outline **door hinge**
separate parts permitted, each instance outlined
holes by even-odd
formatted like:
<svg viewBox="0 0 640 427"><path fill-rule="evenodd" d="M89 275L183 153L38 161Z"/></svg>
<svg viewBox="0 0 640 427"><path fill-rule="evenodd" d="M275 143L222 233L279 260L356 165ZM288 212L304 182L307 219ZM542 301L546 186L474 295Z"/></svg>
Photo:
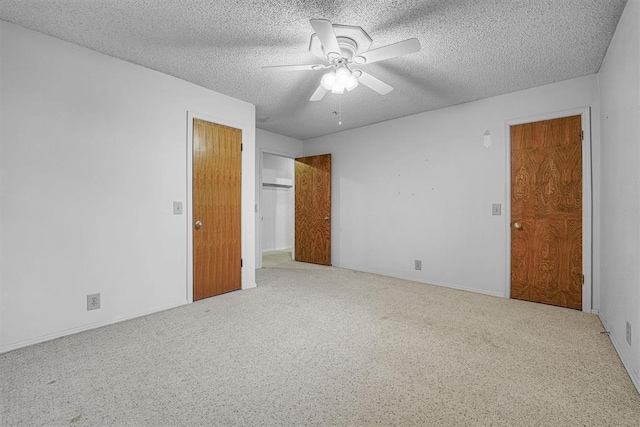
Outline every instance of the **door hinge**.
<svg viewBox="0 0 640 427"><path fill-rule="evenodd" d="M581 274L581 283L583 286L585 282L585 278L584 274Z"/></svg>
<svg viewBox="0 0 640 427"><path fill-rule="evenodd" d="M243 145L241 142L241 151L243 151Z"/></svg>
<svg viewBox="0 0 640 427"><path fill-rule="evenodd" d="M241 264L240 262L241 269L243 266L243 259L241 259Z"/></svg>
<svg viewBox="0 0 640 427"><path fill-rule="evenodd" d="M581 131L580 134L581 140L584 140L584 131Z"/></svg>

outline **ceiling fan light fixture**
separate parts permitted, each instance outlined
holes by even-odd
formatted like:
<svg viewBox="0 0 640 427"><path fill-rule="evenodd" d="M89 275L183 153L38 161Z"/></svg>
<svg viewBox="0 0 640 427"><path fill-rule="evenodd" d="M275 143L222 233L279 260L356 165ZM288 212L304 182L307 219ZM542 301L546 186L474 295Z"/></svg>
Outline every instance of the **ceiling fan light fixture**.
<svg viewBox="0 0 640 427"><path fill-rule="evenodd" d="M324 74L321 80L321 85L327 90L331 90L334 85L336 81L336 76L335 74L332 70L331 72Z"/></svg>
<svg viewBox="0 0 640 427"><path fill-rule="evenodd" d="M358 86L358 81L355 75L344 65L340 65L335 70L323 75L320 83L322 87L328 91L330 91L334 94L343 94L345 90L350 91Z"/></svg>

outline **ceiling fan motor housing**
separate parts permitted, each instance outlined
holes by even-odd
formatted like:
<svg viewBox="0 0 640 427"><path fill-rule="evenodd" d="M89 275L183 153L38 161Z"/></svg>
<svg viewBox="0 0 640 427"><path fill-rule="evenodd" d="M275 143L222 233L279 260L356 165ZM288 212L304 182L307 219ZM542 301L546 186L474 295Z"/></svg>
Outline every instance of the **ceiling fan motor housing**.
<svg viewBox="0 0 640 427"><path fill-rule="evenodd" d="M358 47L357 43L352 39L345 37L338 37L337 39L340 47L341 48L342 58L346 58L347 62L352 62L355 55L357 51Z"/></svg>
<svg viewBox="0 0 640 427"><path fill-rule="evenodd" d="M372 40L370 36L359 26L349 26L337 24L333 24L334 32L341 50L341 56L336 55L331 52L325 52L321 43L316 34L312 35L309 48L309 51L319 58L324 60L328 60L332 63L339 63L339 59L344 59L348 62L354 62L354 58L356 58L358 53L363 52L367 52L371 46Z"/></svg>

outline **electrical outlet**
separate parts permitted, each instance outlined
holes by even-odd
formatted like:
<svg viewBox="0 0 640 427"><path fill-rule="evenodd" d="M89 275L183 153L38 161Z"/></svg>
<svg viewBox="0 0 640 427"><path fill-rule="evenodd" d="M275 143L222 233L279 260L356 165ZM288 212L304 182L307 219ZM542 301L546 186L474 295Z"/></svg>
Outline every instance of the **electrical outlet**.
<svg viewBox="0 0 640 427"><path fill-rule="evenodd" d="M415 265L415 270L422 270L422 261L420 260L416 260L414 261Z"/></svg>
<svg viewBox="0 0 640 427"><path fill-rule="evenodd" d="M100 293L95 293L97 294L91 294L87 295L87 311L92 310L99 309L100 307Z"/></svg>
<svg viewBox="0 0 640 427"><path fill-rule="evenodd" d="M631 330L631 326L630 322L627 321L626 324L626 340L629 345L631 345L632 341Z"/></svg>

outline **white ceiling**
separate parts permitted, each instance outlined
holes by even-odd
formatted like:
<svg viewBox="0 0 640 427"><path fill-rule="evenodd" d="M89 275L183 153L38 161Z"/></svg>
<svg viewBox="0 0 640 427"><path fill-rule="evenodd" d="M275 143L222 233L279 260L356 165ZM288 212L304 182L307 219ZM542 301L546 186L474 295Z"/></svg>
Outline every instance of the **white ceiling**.
<svg viewBox="0 0 640 427"><path fill-rule="evenodd" d="M256 105L257 127L303 140L391 119L598 72L626 0L335 0L331 1L285 0L56 0L0 0L0 19L168 74ZM363 66L364 70L394 87L391 93L383 97L362 85L343 95L327 94L321 102L308 102L324 71L277 72L261 70L264 65L315 64L319 60L307 50L312 30L308 20L317 18L340 24L361 26L373 39L372 49L414 37L419 39L423 49L418 53ZM343 124L339 126L335 112L340 107Z"/></svg>

